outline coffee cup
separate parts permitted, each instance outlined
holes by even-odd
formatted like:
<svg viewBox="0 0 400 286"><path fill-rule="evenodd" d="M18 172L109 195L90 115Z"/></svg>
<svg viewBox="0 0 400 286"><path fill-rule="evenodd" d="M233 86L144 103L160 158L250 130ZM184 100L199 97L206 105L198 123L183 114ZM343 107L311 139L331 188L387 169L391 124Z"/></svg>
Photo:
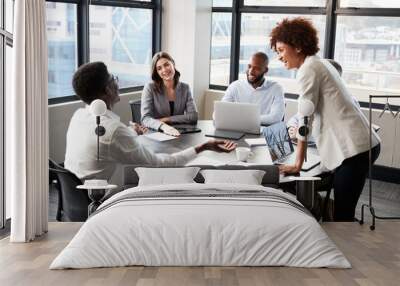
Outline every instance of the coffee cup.
<svg viewBox="0 0 400 286"><path fill-rule="evenodd" d="M250 149L251 148L243 147L237 147L236 150L236 157L238 161L242 161L244 162L248 160L253 154Z"/></svg>

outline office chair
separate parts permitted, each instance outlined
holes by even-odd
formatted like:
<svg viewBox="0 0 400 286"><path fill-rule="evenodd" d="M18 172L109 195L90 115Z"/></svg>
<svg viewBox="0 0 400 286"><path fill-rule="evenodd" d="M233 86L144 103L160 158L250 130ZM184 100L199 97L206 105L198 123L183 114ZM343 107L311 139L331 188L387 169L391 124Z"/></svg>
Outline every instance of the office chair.
<svg viewBox="0 0 400 286"><path fill-rule="evenodd" d="M132 116L132 122L141 123L141 99L137 99L133 100L130 100L129 103L131 108Z"/></svg>
<svg viewBox="0 0 400 286"><path fill-rule="evenodd" d="M86 191L82 190L77 190L76 186L82 184L82 181L73 174L56 163L53 160L49 159L49 170L51 175L56 176L57 180L56 187L58 190L59 197L58 203L57 216L56 217L57 221L75 221L80 222L86 220L88 216L88 207L90 200Z"/></svg>

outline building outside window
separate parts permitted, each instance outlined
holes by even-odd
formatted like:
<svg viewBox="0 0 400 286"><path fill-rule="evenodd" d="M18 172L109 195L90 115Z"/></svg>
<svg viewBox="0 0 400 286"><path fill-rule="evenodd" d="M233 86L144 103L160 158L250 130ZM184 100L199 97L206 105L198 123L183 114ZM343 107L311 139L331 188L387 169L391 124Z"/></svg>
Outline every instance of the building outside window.
<svg viewBox="0 0 400 286"><path fill-rule="evenodd" d="M112 7L90 6L90 61L101 61L105 62L112 73L118 76L119 80L119 84L121 88L133 86L142 86L149 80L150 68L152 56L152 11L147 9Z"/></svg>
<svg viewBox="0 0 400 286"><path fill-rule="evenodd" d="M103 61L108 67L110 72L118 76L120 88L127 91L142 87L149 79L149 73L152 56L159 48L160 38L154 37L159 31L160 0L154 0L134 1L126 1L122 4L103 0L48 0L46 4L48 48L49 52L49 83L48 87L50 104L79 99L74 94L72 86L72 77L77 68L84 63L96 61Z"/></svg>
<svg viewBox="0 0 400 286"><path fill-rule="evenodd" d="M320 49L318 56L326 58L332 58L339 62L343 68L343 77L347 85L359 100L366 102L369 94L386 93L400 93L400 1L394 0L307 0L303 1L259 0L236 0L231 1L213 1L213 22L211 46L210 73L210 87L224 89L232 81L238 78L244 78L248 59L254 52L261 51L265 52L270 58L270 69L267 75L282 83L288 93L298 93L295 79L296 71L285 69L269 46L269 35L272 29L281 19L299 16L311 19L318 31ZM232 35L236 36L236 42L231 43ZM236 51L232 48L236 46L240 47ZM230 28L222 29L225 25Z"/></svg>

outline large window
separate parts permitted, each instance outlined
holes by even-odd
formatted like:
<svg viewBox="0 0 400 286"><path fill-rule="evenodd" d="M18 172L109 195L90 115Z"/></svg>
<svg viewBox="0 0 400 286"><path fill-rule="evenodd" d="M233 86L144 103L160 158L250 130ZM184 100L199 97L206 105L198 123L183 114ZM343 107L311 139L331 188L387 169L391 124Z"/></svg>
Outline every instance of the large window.
<svg viewBox="0 0 400 286"><path fill-rule="evenodd" d="M342 64L343 70L343 76L349 87L362 89L375 90L386 92L400 92L400 18L390 17L372 17L362 16L358 17L344 16L339 16L337 22L335 52L335 60Z"/></svg>
<svg viewBox="0 0 400 286"><path fill-rule="evenodd" d="M85 63L95 61L104 61L110 72L119 77L121 92L139 90L149 78L151 59L153 54L160 49L160 28L161 19L160 0L128 0L120 1L98 0L47 0L47 23L49 71L48 77L49 83L49 103L58 103L76 99L71 84L73 74L78 67Z"/></svg>
<svg viewBox="0 0 400 286"><path fill-rule="evenodd" d="M244 5L249 6L299 6L320 7L325 7L325 4L326 0L301 0L303 1L295 0L244 0Z"/></svg>
<svg viewBox="0 0 400 286"><path fill-rule="evenodd" d="M340 2L340 6L342 7L371 8L400 8L400 1L396 0L341 0Z"/></svg>
<svg viewBox="0 0 400 286"><path fill-rule="evenodd" d="M268 75L271 77L295 78L295 74L292 70L290 71L285 68L282 62L278 60L275 52L270 48L269 41L269 35L276 23L288 15L278 14L243 13L242 16L241 26L240 49L239 78L244 78L248 62L252 54L258 51L265 52L269 58L269 70ZM320 43L320 50L319 55L323 55L325 32L325 17L320 15L310 15L309 18L313 21L318 31L318 34L321 40ZM289 17L295 17L301 15L292 15Z"/></svg>
<svg viewBox="0 0 400 286"><path fill-rule="evenodd" d="M230 13L213 13L212 18L212 30L211 53L210 78L210 84L219 85L228 85L229 83L230 56L231 50L231 23L232 18Z"/></svg>
<svg viewBox="0 0 400 286"><path fill-rule="evenodd" d="M108 66L109 70L119 78L119 84L121 88L133 86L142 86L150 79L150 68L152 56L152 11L147 9L95 6L90 6L90 61L104 61Z"/></svg>
<svg viewBox="0 0 400 286"><path fill-rule="evenodd" d="M225 89L228 84L236 79L244 77L248 59L254 52L261 51L266 52L270 59L270 69L267 75L283 83L287 92L292 93L297 91L297 86L294 79L296 71L287 71L277 59L276 54L269 48L269 35L272 29L281 19L299 16L311 19L318 31L320 50L318 56L335 59L342 65L344 79L360 102L368 102L368 95L375 93L400 93L400 0L307 0L301 1L293 0L233 0L230 6L224 1L213 1L213 30L211 46L210 88ZM223 37L216 32L223 23L229 23L230 30L225 29ZM219 50L219 58L215 53Z"/></svg>
<svg viewBox="0 0 400 286"><path fill-rule="evenodd" d="M73 95L72 83L72 76L77 67L77 4L58 3L52 2L46 4L46 16L48 47L48 94L50 99L53 98L69 96Z"/></svg>

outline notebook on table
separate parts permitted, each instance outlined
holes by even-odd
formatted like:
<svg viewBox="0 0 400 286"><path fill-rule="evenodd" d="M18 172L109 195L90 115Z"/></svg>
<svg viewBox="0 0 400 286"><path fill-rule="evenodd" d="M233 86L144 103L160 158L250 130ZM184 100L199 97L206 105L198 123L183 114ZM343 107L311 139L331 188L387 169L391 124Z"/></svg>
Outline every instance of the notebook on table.
<svg viewBox="0 0 400 286"><path fill-rule="evenodd" d="M205 135L205 136L210 137L221 138L225 139L238 140L242 138L245 134L243 132L239 132L224 130L222 130L216 129L206 134Z"/></svg>
<svg viewBox="0 0 400 286"><path fill-rule="evenodd" d="M196 133L201 132L201 129L199 128L195 125L184 125L180 124L182 125L171 125L180 132L180 134Z"/></svg>

